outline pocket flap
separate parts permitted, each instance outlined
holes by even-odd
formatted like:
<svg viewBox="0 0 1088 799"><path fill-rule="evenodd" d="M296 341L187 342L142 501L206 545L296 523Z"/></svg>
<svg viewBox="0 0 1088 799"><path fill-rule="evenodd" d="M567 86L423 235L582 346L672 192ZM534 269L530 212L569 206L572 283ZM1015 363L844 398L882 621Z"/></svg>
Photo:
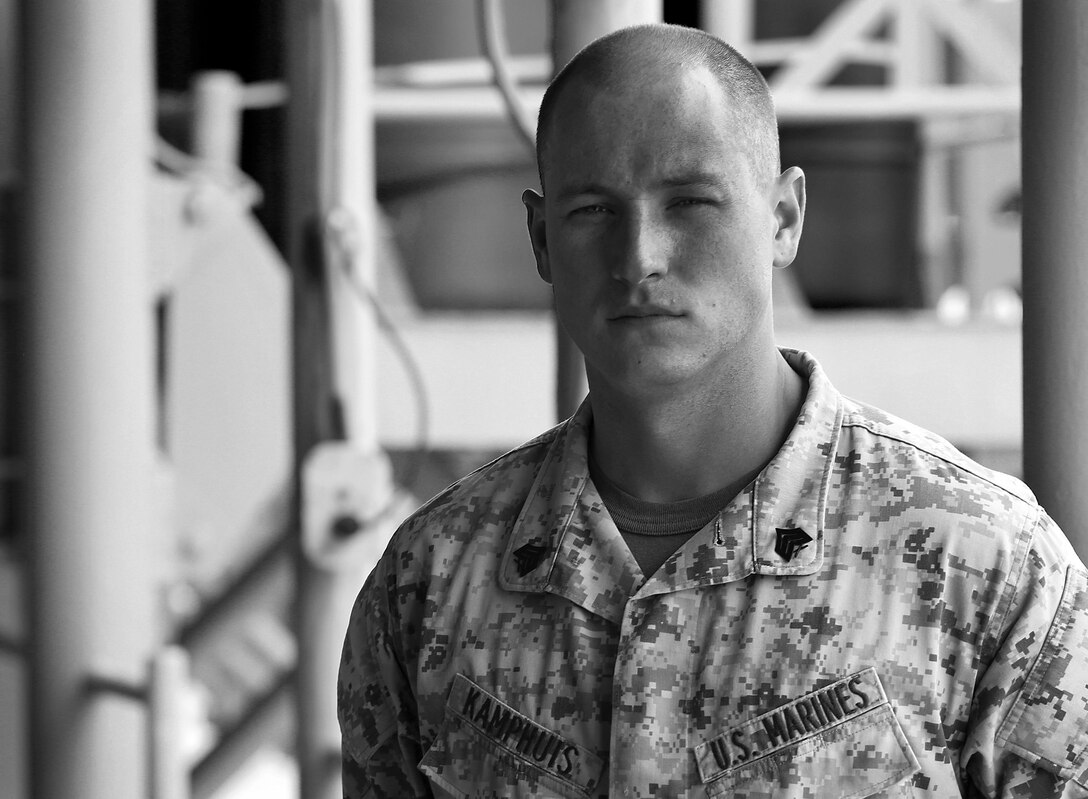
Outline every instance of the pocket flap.
<svg viewBox="0 0 1088 799"><path fill-rule="evenodd" d="M694 748L700 775L710 796L735 795L747 797L773 797L789 786L803 786L815 796L842 799L867 796L900 782L919 771L919 765L874 669L870 668L840 680L736 726Z"/></svg>
<svg viewBox="0 0 1088 799"><path fill-rule="evenodd" d="M458 797L477 792L482 787L490 787L500 796L534 795L541 791L565 797L584 797L596 790L605 762L594 753L536 722L480 687L463 675L456 675L447 700L443 727L418 766L435 783Z"/></svg>

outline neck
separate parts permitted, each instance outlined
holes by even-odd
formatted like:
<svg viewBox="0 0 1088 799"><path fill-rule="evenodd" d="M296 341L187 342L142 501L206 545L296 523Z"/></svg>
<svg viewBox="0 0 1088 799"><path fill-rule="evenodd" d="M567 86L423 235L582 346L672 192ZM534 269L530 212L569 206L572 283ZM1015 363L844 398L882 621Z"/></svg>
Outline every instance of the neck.
<svg viewBox="0 0 1088 799"><path fill-rule="evenodd" d="M794 372L774 348L762 357L736 367L714 385L700 391L678 390L634 397L613 390L590 374L590 398L594 419L591 445L599 467L615 484L634 497L653 502L671 502L699 497L731 487L733 496L741 491L775 455L794 425L805 394L804 380Z"/></svg>

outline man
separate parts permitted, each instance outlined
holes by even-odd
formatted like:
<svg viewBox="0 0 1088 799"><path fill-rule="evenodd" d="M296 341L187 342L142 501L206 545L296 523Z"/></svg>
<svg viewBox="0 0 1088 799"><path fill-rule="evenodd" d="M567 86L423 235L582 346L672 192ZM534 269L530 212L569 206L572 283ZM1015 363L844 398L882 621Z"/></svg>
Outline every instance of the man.
<svg viewBox="0 0 1088 799"><path fill-rule="evenodd" d="M838 395L811 356L774 346L770 271L793 261L806 208L804 177L796 167L779 173L775 119L765 83L753 67L712 36L682 28L646 25L604 37L579 54L553 82L541 107L537 144L543 194L525 192L529 232L541 276L552 285L559 319L585 355L590 397L572 419L482 468L437 496L404 523L360 595L347 636L339 689L345 796L492 796L637 797L1088 796L1088 576L1067 541L1021 483L975 464L930 433Z"/></svg>

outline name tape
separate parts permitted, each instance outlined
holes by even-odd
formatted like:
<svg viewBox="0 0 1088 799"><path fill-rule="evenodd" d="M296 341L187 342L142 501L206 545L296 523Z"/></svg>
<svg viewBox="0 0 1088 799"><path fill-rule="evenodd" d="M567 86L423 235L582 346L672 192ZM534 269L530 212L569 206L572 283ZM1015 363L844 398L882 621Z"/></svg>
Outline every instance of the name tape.
<svg viewBox="0 0 1088 799"><path fill-rule="evenodd" d="M534 721L480 687L463 675L457 674L447 701L447 707L478 730L483 736L523 761L529 762L562 779L590 790L595 788L603 769L603 761L596 754L566 739Z"/></svg>
<svg viewBox="0 0 1088 799"><path fill-rule="evenodd" d="M695 747L695 753L701 779L706 783L757 759L777 752L799 741L835 727L888 701L874 668L868 668L858 673L841 679L771 710Z"/></svg>

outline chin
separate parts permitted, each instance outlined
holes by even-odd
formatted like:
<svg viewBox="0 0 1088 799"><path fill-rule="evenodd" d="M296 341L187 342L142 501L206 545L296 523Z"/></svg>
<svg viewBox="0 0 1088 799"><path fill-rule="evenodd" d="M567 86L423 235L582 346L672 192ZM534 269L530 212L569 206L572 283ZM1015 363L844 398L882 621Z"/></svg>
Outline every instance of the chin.
<svg viewBox="0 0 1088 799"><path fill-rule="evenodd" d="M698 374L696 370L674 358L661 358L659 359L647 359L637 362L623 364L613 363L605 376L605 380L624 393L631 395L643 395L656 394L663 390L675 389L682 386Z"/></svg>

